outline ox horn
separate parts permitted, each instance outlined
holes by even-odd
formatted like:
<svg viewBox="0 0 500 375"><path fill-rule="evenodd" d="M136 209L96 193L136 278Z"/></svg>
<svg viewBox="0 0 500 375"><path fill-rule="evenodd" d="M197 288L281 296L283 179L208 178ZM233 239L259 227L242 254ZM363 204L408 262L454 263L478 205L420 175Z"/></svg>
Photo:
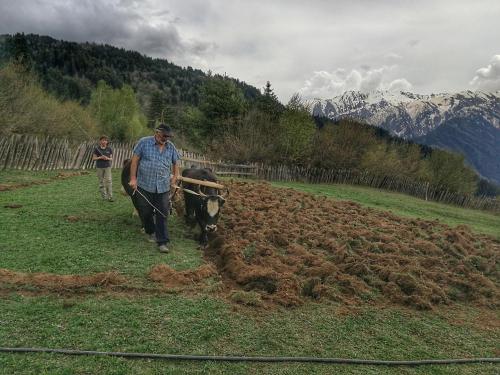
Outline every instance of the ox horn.
<svg viewBox="0 0 500 375"><path fill-rule="evenodd" d="M220 193L219 195L217 196L225 201L229 195L229 190L226 186L225 191L225 193L221 195Z"/></svg>
<svg viewBox="0 0 500 375"><path fill-rule="evenodd" d="M199 196L203 197L207 197L208 196L201 191L201 187L202 186L198 185L197 194L198 192Z"/></svg>

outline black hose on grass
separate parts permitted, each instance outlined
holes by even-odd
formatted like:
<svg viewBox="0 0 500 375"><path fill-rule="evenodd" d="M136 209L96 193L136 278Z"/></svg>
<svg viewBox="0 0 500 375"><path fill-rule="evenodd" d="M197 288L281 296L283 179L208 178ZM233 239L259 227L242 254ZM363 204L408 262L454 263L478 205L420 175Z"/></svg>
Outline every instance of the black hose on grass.
<svg viewBox="0 0 500 375"><path fill-rule="evenodd" d="M35 348L14 348L0 347L0 352L21 353L28 353L32 352L43 353L52 353L72 355L91 355L108 356L129 358L150 359L170 360L181 361L205 361L228 362L266 362L270 363L283 362L317 363L332 364L369 365L396 366L444 365L455 364L494 363L500 363L500 358L478 358L456 359L416 360L402 361L380 360L347 359L339 358L292 357L259 357L237 356L213 356L191 355L156 354L148 353L110 352L73 350L65 349Z"/></svg>

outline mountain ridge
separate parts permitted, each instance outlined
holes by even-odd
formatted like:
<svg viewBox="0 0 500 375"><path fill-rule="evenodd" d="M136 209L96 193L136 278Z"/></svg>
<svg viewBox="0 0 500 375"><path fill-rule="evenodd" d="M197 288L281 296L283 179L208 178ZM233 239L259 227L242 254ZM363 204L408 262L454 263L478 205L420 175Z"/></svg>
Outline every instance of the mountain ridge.
<svg viewBox="0 0 500 375"><path fill-rule="evenodd" d="M446 93L425 95L408 92L393 93L385 91L377 91L366 93L355 91L348 91L331 99L316 99L312 101L312 113L316 116L337 120L344 118L352 118L386 130L393 135L427 145L446 149L463 154L470 165L484 177L500 184L500 91L489 93L469 90L453 94Z"/></svg>

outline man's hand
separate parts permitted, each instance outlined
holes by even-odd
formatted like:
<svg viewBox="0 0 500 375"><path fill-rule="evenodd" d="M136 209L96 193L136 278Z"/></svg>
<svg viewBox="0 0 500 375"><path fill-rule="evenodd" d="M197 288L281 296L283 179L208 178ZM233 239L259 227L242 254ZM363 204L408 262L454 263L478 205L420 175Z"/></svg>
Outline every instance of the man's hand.
<svg viewBox="0 0 500 375"><path fill-rule="evenodd" d="M129 185L134 191L137 190L137 179L132 179L132 177L129 183Z"/></svg>
<svg viewBox="0 0 500 375"><path fill-rule="evenodd" d="M171 176L170 185L173 186L177 186L178 175L177 177L177 175L173 175Z"/></svg>
<svg viewBox="0 0 500 375"><path fill-rule="evenodd" d="M133 155L131 159L130 172L130 180L129 185L132 189L137 190L137 175L138 163L140 159L138 155Z"/></svg>

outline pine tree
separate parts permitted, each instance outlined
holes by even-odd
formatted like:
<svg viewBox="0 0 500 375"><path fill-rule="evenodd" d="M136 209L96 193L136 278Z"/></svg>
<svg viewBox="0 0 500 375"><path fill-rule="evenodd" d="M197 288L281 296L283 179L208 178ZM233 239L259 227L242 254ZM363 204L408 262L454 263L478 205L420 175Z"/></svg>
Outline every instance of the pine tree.
<svg viewBox="0 0 500 375"><path fill-rule="evenodd" d="M271 87L271 82L267 81L266 85L263 89L263 96L258 100L257 104L257 108L269 115L272 121L276 121L280 117L284 110L283 105L279 101L276 95Z"/></svg>
<svg viewBox="0 0 500 375"><path fill-rule="evenodd" d="M286 160L301 164L305 164L305 157L310 154L310 149L315 131L315 124L310 114L309 109L303 102L298 94L294 94L287 105L285 110L279 120L280 133L279 146L281 152L281 156Z"/></svg>
<svg viewBox="0 0 500 375"><path fill-rule="evenodd" d="M24 66L26 71L30 71L33 66L33 62L29 47L24 33L18 33L14 35L11 41L10 48L10 52L16 62Z"/></svg>
<svg viewBox="0 0 500 375"><path fill-rule="evenodd" d="M216 75L216 77L206 80L202 90L202 94L200 104L200 109L207 119L205 132L209 136L213 136L223 131L222 125L244 114L246 107L242 91L235 85L233 81Z"/></svg>
<svg viewBox="0 0 500 375"><path fill-rule="evenodd" d="M148 124L149 127L153 128L157 122L161 120L162 115L165 105L164 99L164 95L159 91L154 91L151 96L150 103L147 114Z"/></svg>

